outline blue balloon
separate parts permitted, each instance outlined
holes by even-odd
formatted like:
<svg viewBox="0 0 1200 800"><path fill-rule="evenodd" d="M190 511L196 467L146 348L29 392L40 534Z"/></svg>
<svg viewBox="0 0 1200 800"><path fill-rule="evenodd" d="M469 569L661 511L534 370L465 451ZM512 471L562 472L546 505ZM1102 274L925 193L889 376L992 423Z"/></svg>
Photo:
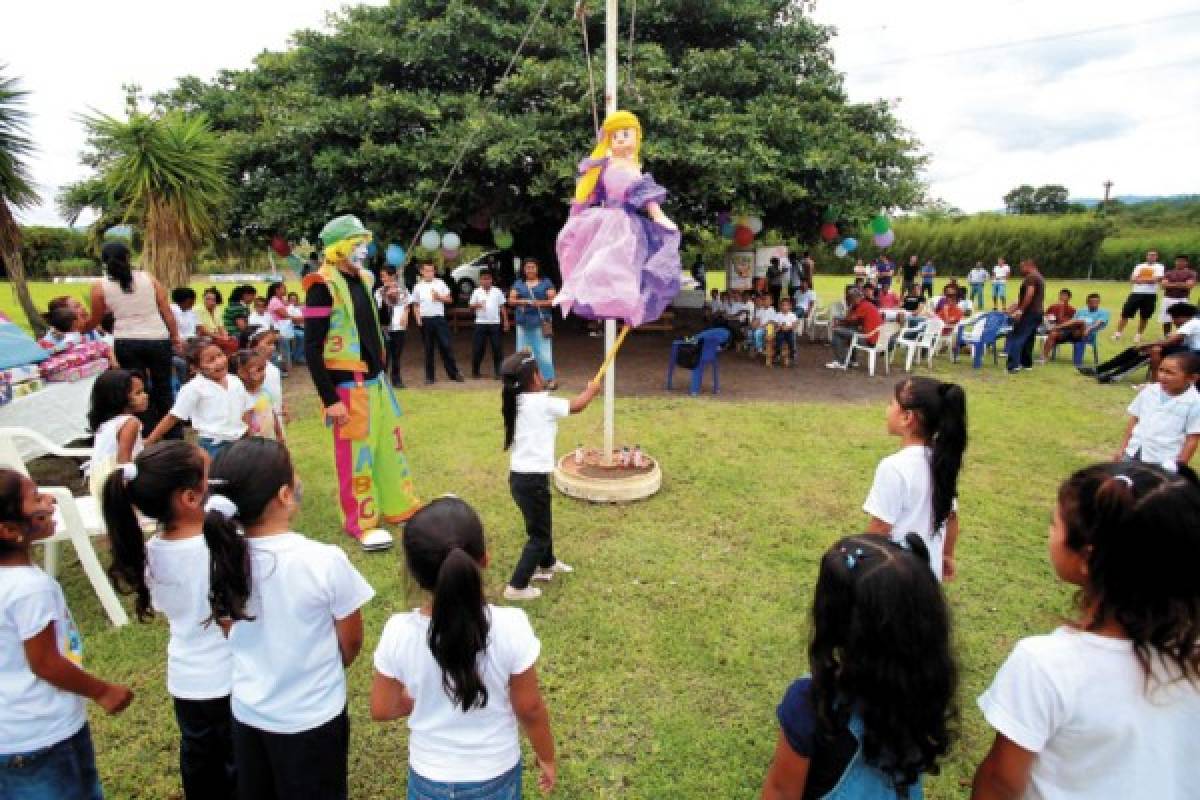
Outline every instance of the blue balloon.
<svg viewBox="0 0 1200 800"><path fill-rule="evenodd" d="M727 239L732 239L736 228L731 220L720 225L720 234Z"/></svg>
<svg viewBox="0 0 1200 800"><path fill-rule="evenodd" d="M369 242L367 247L369 258L374 258L378 251L376 243L373 240Z"/></svg>
<svg viewBox="0 0 1200 800"><path fill-rule="evenodd" d="M847 238L842 241L842 246L848 253L856 250L858 246L858 242L853 238Z"/></svg>
<svg viewBox="0 0 1200 800"><path fill-rule="evenodd" d="M401 245L393 243L389 245L386 251L386 260L389 265L396 267L400 267L404 262L406 253L404 249Z"/></svg>

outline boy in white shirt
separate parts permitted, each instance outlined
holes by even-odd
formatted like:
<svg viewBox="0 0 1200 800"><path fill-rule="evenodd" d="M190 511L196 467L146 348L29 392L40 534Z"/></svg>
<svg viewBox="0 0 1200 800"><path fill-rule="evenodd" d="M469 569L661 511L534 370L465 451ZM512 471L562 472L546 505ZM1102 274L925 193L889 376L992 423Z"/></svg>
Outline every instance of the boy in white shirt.
<svg viewBox="0 0 1200 800"><path fill-rule="evenodd" d="M799 317L792 311L792 301L787 298L783 298L780 305L782 310L775 316L776 332L775 350L777 364L782 358L783 345L787 344L788 354L786 360L781 361L785 365L794 365L795 359L797 328Z"/></svg>
<svg viewBox="0 0 1200 800"><path fill-rule="evenodd" d="M161 439L181 422L190 421L197 435L197 444L213 458L231 443L245 436L248 429L253 402L239 378L228 373L228 359L220 347L211 341L197 346L192 355L191 362L197 374L181 387L171 410L145 440L145 446L149 447Z"/></svg>
<svg viewBox="0 0 1200 800"><path fill-rule="evenodd" d="M1172 472L1189 464L1200 442L1200 396L1195 387L1200 371L1200 356L1190 352L1176 352L1163 358L1158 368L1158 382L1144 387L1128 408L1130 419L1124 438L1115 460L1134 460L1160 466Z"/></svg>
<svg viewBox="0 0 1200 800"><path fill-rule="evenodd" d="M482 270L479 276L480 286L473 291L468 304L475 312L475 321L472 352L472 377L478 380L481 376L480 369L485 350L490 342L493 360L493 378L499 381L502 358L502 332L509 331L509 323L504 293L493 285L493 276L489 270Z"/></svg>
<svg viewBox="0 0 1200 800"><path fill-rule="evenodd" d="M457 366L452 349L449 327L445 317L445 304L454 302L446 282L436 277L434 264L426 263L421 266L420 279L412 290L413 300L418 309L417 324L422 330L425 358L425 384L435 383L434 355L435 349L440 353L446 373L453 380L460 382L465 380Z"/></svg>
<svg viewBox="0 0 1200 800"><path fill-rule="evenodd" d="M776 311L769 305L770 299L768 295L760 295L757 300L757 306L754 310L750 325L755 351L759 353L765 352L767 327L776 321Z"/></svg>
<svg viewBox="0 0 1200 800"><path fill-rule="evenodd" d="M992 270L992 294L993 310L1003 310L1007 305L1007 296L1006 291L1007 281L1011 273L1011 268L1001 256Z"/></svg>
<svg viewBox="0 0 1200 800"><path fill-rule="evenodd" d="M799 319L807 319L816 303L816 294L806 279L801 279L798 285L797 290L793 298L793 309Z"/></svg>
<svg viewBox="0 0 1200 800"><path fill-rule="evenodd" d="M375 300L381 314L381 321L387 334L386 344L388 368L393 386L397 388L405 388L401 373L401 361L406 338L406 332L410 311L420 324L419 306L415 303L412 295L397 274L395 267L389 265L384 268L381 274L383 284L375 293Z"/></svg>

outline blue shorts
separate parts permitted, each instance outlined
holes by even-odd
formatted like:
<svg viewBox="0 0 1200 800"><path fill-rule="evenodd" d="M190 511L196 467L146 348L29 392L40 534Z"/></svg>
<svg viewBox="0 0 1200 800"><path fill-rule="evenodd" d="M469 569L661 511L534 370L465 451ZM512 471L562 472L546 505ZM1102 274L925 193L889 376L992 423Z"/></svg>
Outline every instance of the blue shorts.
<svg viewBox="0 0 1200 800"><path fill-rule="evenodd" d="M94 750L89 728L86 723L77 733L55 744L34 751L0 755L0 798L7 800L102 800L103 794L95 762Z"/></svg>
<svg viewBox="0 0 1200 800"><path fill-rule="evenodd" d="M425 779L410 768L408 773L407 800L522 800L522 765L519 761L511 770L495 778L479 782L438 782Z"/></svg>

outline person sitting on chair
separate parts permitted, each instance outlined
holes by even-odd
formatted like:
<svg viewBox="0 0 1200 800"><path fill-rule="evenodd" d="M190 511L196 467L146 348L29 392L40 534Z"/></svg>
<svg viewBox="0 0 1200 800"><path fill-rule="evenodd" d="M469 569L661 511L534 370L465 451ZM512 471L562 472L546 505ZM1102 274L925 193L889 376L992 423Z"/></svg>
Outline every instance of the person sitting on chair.
<svg viewBox="0 0 1200 800"><path fill-rule="evenodd" d="M831 336L834 359L825 366L830 369L846 369L852 343L856 334L869 334L868 343L874 345L878 335L877 329L882 325L882 316L875 305L865 300L862 291L852 287L846 294L848 311L833 330Z"/></svg>
<svg viewBox="0 0 1200 800"><path fill-rule="evenodd" d="M1096 331L1104 327L1109 323L1110 315L1108 311L1100 308L1100 294L1092 293L1087 296L1085 308L1074 312L1069 319L1059 321L1048 328L1041 361L1043 364L1052 355L1057 345L1061 343L1085 342Z"/></svg>
<svg viewBox="0 0 1200 800"><path fill-rule="evenodd" d="M797 334L797 325L800 318L792 311L792 301L786 297L781 300L780 311L775 316L775 354L776 362L788 365L795 363ZM786 360L782 360L782 350L786 343L788 354Z"/></svg>

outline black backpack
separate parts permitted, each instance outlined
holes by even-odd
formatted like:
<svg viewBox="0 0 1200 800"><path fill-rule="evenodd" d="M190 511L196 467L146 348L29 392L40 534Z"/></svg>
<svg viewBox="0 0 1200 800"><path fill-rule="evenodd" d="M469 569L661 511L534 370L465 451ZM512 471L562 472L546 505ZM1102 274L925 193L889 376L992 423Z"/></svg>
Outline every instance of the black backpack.
<svg viewBox="0 0 1200 800"><path fill-rule="evenodd" d="M702 343L694 337L689 337L682 342L677 350L676 357L676 365L682 368L689 369L694 369L698 366L702 353Z"/></svg>

